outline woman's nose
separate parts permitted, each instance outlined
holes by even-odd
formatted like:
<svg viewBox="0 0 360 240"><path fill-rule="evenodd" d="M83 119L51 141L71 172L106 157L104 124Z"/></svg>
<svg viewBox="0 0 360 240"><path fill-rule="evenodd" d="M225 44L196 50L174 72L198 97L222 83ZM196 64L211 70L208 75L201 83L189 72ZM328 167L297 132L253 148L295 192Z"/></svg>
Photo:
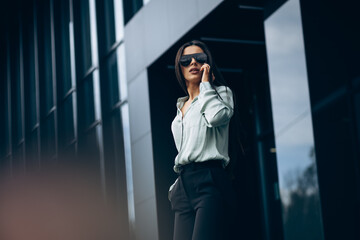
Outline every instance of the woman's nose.
<svg viewBox="0 0 360 240"><path fill-rule="evenodd" d="M189 64L193 65L191 64L198 62L194 59L196 58L192 58L191 63Z"/></svg>

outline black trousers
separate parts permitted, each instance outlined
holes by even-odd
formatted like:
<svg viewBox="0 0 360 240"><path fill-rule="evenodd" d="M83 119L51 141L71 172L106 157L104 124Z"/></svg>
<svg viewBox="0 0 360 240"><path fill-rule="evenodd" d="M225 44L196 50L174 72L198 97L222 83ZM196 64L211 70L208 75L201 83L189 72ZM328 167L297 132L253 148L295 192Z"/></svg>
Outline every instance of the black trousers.
<svg viewBox="0 0 360 240"><path fill-rule="evenodd" d="M235 198L235 194L232 188L231 181L222 166L221 161L215 160L211 160L201 163L191 163L183 166L179 175L178 180L169 194L172 208L175 213L174 234L173 240L218 240L235 239L235 232L236 206L237 202Z"/></svg>

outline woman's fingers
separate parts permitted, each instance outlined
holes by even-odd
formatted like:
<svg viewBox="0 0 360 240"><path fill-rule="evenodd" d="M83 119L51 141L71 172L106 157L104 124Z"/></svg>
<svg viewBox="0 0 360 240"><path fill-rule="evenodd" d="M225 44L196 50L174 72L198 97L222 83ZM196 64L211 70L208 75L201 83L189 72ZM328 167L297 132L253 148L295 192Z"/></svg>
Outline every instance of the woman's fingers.
<svg viewBox="0 0 360 240"><path fill-rule="evenodd" d="M205 63L200 69L200 71L203 71L202 78L202 82L206 81L207 83L209 80L209 75L210 67L209 65Z"/></svg>
<svg viewBox="0 0 360 240"><path fill-rule="evenodd" d="M200 68L200 71L203 71L204 70L208 73L210 69L210 65L209 65L205 63L206 64L202 64L204 65Z"/></svg>

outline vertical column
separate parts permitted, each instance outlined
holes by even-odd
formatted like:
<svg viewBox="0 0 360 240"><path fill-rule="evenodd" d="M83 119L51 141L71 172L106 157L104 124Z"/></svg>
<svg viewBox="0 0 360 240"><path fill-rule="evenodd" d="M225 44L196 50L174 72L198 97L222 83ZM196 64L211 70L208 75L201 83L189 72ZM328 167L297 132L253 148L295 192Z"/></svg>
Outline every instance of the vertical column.
<svg viewBox="0 0 360 240"><path fill-rule="evenodd" d="M72 94L72 102L73 118L73 122L75 145L75 154L79 153L78 152L78 127L77 106L76 75L75 48L74 27L73 5L73 1L69 0L70 21L69 24L69 31L70 53L70 60L71 82L71 88L75 89L75 90Z"/></svg>
<svg viewBox="0 0 360 240"><path fill-rule="evenodd" d="M99 74L99 70L95 69L93 73L93 87L95 114L95 121L99 121L101 124L96 126L96 136L99 149L100 165L100 173L102 188L105 192L105 169L104 156L103 135L103 131L101 120L102 116L101 109L101 104ZM96 17L95 0L89 0L90 31L91 43L91 52L92 66L99 66L98 52L97 29L96 21Z"/></svg>
<svg viewBox="0 0 360 240"><path fill-rule="evenodd" d="M19 16L19 30L18 28L19 34L19 70L20 90L20 99L17 99L17 101L20 101L20 115L21 116L16 116L21 119L21 135L20 146L22 154L21 156L22 168L26 169L25 168L25 154L26 156L25 149L25 113L24 106L25 102L24 91L24 74L23 43L23 27L22 18L22 14L20 11Z"/></svg>
<svg viewBox="0 0 360 240"><path fill-rule="evenodd" d="M119 90L120 102L123 102L120 113L122 121L123 134L125 159L126 177L127 194L128 212L129 225L130 229L130 234L132 239L134 238L135 226L135 205L134 200L133 177L132 160L131 151L131 147L129 115L129 108L127 99L128 97L127 83L126 68L125 50L124 35L124 24L123 5L122 1L114 0L115 31L116 37L116 42L121 43L117 50L118 86Z"/></svg>
<svg viewBox="0 0 360 240"><path fill-rule="evenodd" d="M6 69L7 67L7 73L6 77L7 77L6 81L7 81L6 87L7 95L7 130L7 140L8 144L7 149L7 157L9 166L10 174L12 171L12 163L13 155L12 157L13 147L13 143L11 131L12 127L12 115L11 88L11 78L10 57L10 52L9 31L7 32L6 41L6 60L7 64Z"/></svg>
<svg viewBox="0 0 360 240"><path fill-rule="evenodd" d="M38 164L39 168L41 164L40 158L41 152L41 127L39 123L41 114L40 113L40 95L39 74L39 66L38 45L38 26L37 17L38 11L37 13L36 1L33 5L34 33L34 59L35 85L35 89L36 93L35 94L36 114L37 138Z"/></svg>
<svg viewBox="0 0 360 240"><path fill-rule="evenodd" d="M50 0L50 10L49 8L50 14L50 31L51 49L52 77L52 96L54 107L54 154L53 158L57 159L58 155L58 113L57 92L57 88L56 73L55 42L55 37L54 33L55 29L54 22L54 0Z"/></svg>

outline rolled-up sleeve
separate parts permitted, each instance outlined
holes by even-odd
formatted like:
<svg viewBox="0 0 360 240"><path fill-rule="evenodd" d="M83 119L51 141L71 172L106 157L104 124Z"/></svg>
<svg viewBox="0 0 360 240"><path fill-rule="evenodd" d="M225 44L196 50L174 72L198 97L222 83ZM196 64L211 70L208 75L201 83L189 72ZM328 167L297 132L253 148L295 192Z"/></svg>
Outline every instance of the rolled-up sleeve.
<svg viewBox="0 0 360 240"><path fill-rule="evenodd" d="M231 89L225 86L217 87L217 91L221 97L221 98L217 95L216 91L211 86L209 82L201 82L200 85L200 92L198 98L198 100L201 105L200 111L205 120L207 127L215 127L223 125L228 123L233 115L234 109L233 95Z"/></svg>

